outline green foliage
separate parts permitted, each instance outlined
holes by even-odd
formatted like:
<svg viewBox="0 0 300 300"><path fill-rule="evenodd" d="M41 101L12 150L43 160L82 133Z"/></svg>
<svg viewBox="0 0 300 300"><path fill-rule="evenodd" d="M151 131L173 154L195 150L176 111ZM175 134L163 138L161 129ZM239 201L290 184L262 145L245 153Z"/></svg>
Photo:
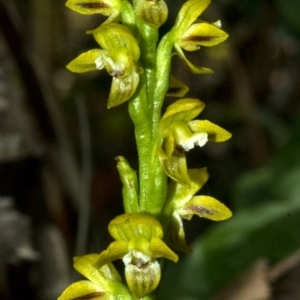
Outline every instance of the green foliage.
<svg viewBox="0 0 300 300"><path fill-rule="evenodd" d="M294 32L299 36L300 36L300 26L299 11L300 1L298 0L275 0L275 2L280 13L285 21Z"/></svg>

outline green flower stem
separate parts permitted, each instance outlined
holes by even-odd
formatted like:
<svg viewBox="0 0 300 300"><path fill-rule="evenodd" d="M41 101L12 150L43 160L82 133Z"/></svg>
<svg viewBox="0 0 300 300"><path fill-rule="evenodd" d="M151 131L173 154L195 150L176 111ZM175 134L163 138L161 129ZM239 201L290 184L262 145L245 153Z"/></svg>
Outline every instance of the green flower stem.
<svg viewBox="0 0 300 300"><path fill-rule="evenodd" d="M123 24L127 26L132 32L134 34L136 34L137 29L136 28L136 18L132 4L128 1L127 0L123 0L122 2L121 0L121 7L120 12L121 10L121 16Z"/></svg>
<svg viewBox="0 0 300 300"><path fill-rule="evenodd" d="M138 152L139 162L139 203L143 202L147 197L147 189L146 187L149 175L149 167L148 163L150 146L151 140L151 124L148 106L147 100L147 96L145 80L145 76L142 75L140 76L141 80L140 87L133 99L129 101L129 114L133 121L135 128L135 134ZM123 200L126 201L126 199Z"/></svg>
<svg viewBox="0 0 300 300"><path fill-rule="evenodd" d="M141 51L141 56L140 60L144 70L143 80L140 85L145 85L146 91L146 100L143 95L144 106L147 102L148 110L148 118L141 118L138 109L140 105L137 100L130 101L129 108L130 113L135 125L135 132L139 156L140 188L140 195L139 202L141 211L159 217L166 194L166 176L162 168L157 155L157 148L158 144L157 135L151 134L157 132L158 123L154 121L155 94L156 80L156 68L158 32L157 29L146 24L138 17L137 26L139 31L138 38ZM145 134L145 127L147 127L147 134ZM165 98L161 97L161 103ZM165 81L169 80L165 76ZM150 135L148 130L150 126ZM144 87L140 89L144 91Z"/></svg>
<svg viewBox="0 0 300 300"><path fill-rule="evenodd" d="M148 104L152 115L153 111L154 93L155 89L156 69L156 54L157 50L156 48L158 37L158 30L141 22L140 26L141 34L142 34L141 38L139 42L141 51L141 60L144 70L146 78L147 94L148 100Z"/></svg>
<svg viewBox="0 0 300 300"><path fill-rule="evenodd" d="M169 85L169 77L171 65L171 57L173 45L170 34L167 34L160 43L155 57L156 63L151 67L155 70L150 70L148 78L152 81L148 85L148 90L152 96L152 100L150 108L152 124L152 134L151 149L149 153L148 165L149 167L147 177L148 181L146 185L147 189L145 192L145 198L141 198L140 203L140 207L141 211L152 213L154 216L159 217L166 197L167 185L167 177L162 167L157 154L158 147L161 141L158 138L158 123L161 118L161 110ZM154 59L152 59L151 63L154 63ZM154 81L153 75L155 75L155 79ZM148 199L150 195L152 199Z"/></svg>
<svg viewBox="0 0 300 300"><path fill-rule="evenodd" d="M160 122L161 116L161 108L169 87L169 80L171 65L172 49L174 45L172 31L164 36L160 42L158 46L157 52L156 69L156 83L154 96L153 115L153 121L152 132L153 136L157 136L158 124L159 120Z"/></svg>
<svg viewBox="0 0 300 300"><path fill-rule="evenodd" d="M141 212L149 212L159 219L163 204L165 200L167 187L167 178L165 173L160 163L157 153L157 146L158 144L156 140L152 142L150 154L148 162L149 167L149 171L146 195L145 201L140 201L140 206Z"/></svg>
<svg viewBox="0 0 300 300"><path fill-rule="evenodd" d="M141 54L140 60L143 66L144 71L146 78L146 83L148 104L151 112L152 109L155 85L156 61L156 53L157 49L156 49L158 38L158 29L154 27L147 25L141 18L137 16L136 19L136 23L139 31L137 36L139 43ZM136 6L138 0L134 0L133 2Z"/></svg>
<svg viewBox="0 0 300 300"><path fill-rule="evenodd" d="M157 29L150 28L146 31L142 31L145 34L141 40L141 52L144 54L142 58L143 66L145 68L147 89L147 94L152 124L151 128L152 132L151 137L150 151L146 150L139 150L139 153L143 153L147 152L147 175L143 178L147 181L142 183L142 176L140 176L140 183L141 187L140 198L140 208L142 212L150 213L156 217L159 218L166 197L167 185L167 178L158 158L157 151L160 141L158 138L158 123L161 117L161 108L169 87L169 80L171 65L171 59L173 44L173 37L170 33L165 36L160 43L156 52L157 35L153 31ZM142 158L140 158L140 163L142 163ZM139 172L143 172L141 168Z"/></svg>
<svg viewBox="0 0 300 300"><path fill-rule="evenodd" d="M140 206L141 211L153 214L154 216L159 217L163 201L164 201L166 192L166 176L162 168L157 155L157 137L152 133L157 131L157 123L153 122L154 118L154 113L156 78L156 63L157 53L156 49L158 37L158 30L143 23L139 25L140 31L142 35L140 41L141 52L142 54L141 61L143 65L146 79L146 83L147 95L152 132L151 139L149 146L150 151L148 152L147 163L148 168L147 181L144 185L145 190L141 191Z"/></svg>

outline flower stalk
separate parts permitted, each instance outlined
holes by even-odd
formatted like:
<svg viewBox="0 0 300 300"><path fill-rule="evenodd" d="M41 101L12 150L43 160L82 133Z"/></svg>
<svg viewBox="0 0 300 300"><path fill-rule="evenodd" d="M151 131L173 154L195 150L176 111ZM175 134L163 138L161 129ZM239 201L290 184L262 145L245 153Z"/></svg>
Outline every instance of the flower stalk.
<svg viewBox="0 0 300 300"><path fill-rule="evenodd" d="M195 215L217 221L225 220L231 217L231 211L223 204L210 196L195 196L208 179L207 168L189 169L186 162L187 152L196 146L203 147L208 142L223 142L232 137L230 133L209 121L195 119L205 106L199 99L185 98L176 101L170 105L162 117L162 107L166 96L184 97L189 88L177 79L171 76L171 60L174 53L179 56L190 71L196 74L212 74L212 70L194 65L185 55L184 51L197 51L203 46L210 47L224 41L229 36L220 27L220 21L210 24L198 19L200 15L210 4L210 0L188 0L182 6L172 29L159 40L158 29L168 18L168 6L163 0L134 0L130 2L126 0L68 0L66 4L72 10L87 15L97 13L108 17L106 21L97 28L86 33L92 34L100 48L90 50L80 55L66 66L70 71L79 73L105 69L113 77L107 107L111 108L127 102L130 116L134 124L139 161L138 173L132 169L128 161L122 156L116 156L117 166L123 186L123 195L124 213L110 222L108 229L114 240L101 254L92 254L75 259L74 267L89 280L73 284L60 296L59 300L90 299L155 299L157 287L161 278L161 259L168 259L177 262L178 256L174 251L189 252L190 248L186 242L182 219L190 219ZM125 267L125 283L111 263L117 259L121 259Z"/></svg>

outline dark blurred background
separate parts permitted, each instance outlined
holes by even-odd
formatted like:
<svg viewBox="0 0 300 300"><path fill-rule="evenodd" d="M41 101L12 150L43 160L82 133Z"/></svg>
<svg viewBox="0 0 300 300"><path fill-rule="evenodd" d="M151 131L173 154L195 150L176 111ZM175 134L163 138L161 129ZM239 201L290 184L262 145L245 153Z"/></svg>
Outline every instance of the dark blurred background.
<svg viewBox="0 0 300 300"><path fill-rule="evenodd" d="M128 115L126 104L107 110L106 105L111 79L105 71L82 74L71 74L64 66L82 52L97 47L96 41L84 32L97 26L105 19L100 16L84 16L68 10L61 0L0 0L0 299L55 299L68 284L76 279L72 266L72 256L102 251L110 241L107 231L107 223L117 214L122 213L121 185L116 168L115 156L124 155L136 169L137 159L132 123ZM183 257L178 264L168 263L158 299L191 300L280 300L300 300L300 294L300 71L300 0L215 0L200 18L212 22L222 19L222 28L231 35L225 43L212 48L205 48L187 55L195 64L214 69L215 75L198 76L188 73L178 58L173 59L173 74L191 87L188 96L200 98L207 106L198 118L207 119L229 130L234 135L231 140L223 144L208 144L202 149L194 149L187 155L190 167L208 167L210 179L200 192L218 198L233 210L233 219L218 224L197 218L185 224L189 242L193 244L193 255ZM172 0L170 4L170 19L161 29L161 35L171 27L181 2ZM166 105L175 100L167 98Z"/></svg>

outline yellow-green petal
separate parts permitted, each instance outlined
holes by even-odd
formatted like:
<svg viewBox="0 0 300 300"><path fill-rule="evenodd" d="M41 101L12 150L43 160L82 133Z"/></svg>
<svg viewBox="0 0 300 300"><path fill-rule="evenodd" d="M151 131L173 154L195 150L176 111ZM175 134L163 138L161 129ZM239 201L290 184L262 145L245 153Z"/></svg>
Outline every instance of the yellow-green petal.
<svg viewBox="0 0 300 300"><path fill-rule="evenodd" d="M97 70L96 64L95 62L98 57L103 54L103 50L98 49L94 49L83 53L69 63L66 67L68 69L73 72L78 73L82 73Z"/></svg>
<svg viewBox="0 0 300 300"><path fill-rule="evenodd" d="M99 256L98 254L91 254L82 256L78 257L73 257L74 263L74 268L81 274L91 281L98 284L99 285L104 285L105 287L105 280L100 272L96 269L94 265L97 261Z"/></svg>
<svg viewBox="0 0 300 300"><path fill-rule="evenodd" d="M154 237L163 238L163 233L161 225L157 220L147 215L143 214L124 214L119 216L118 216L110 222L108 229L111 235L117 240L129 242L132 237L138 235L142 236L148 240L150 240Z"/></svg>
<svg viewBox="0 0 300 300"><path fill-rule="evenodd" d="M220 221L225 220L231 217L232 213L224 204L212 197L208 196L195 196L188 202L182 207L177 210L180 215L184 218L190 219L194 214L214 221Z"/></svg>
<svg viewBox="0 0 300 300"><path fill-rule="evenodd" d="M190 71L195 74L213 74L214 72L214 71L208 68L207 68L196 66L189 61L186 57L179 45L175 43L174 47L178 55L184 62L189 71Z"/></svg>
<svg viewBox="0 0 300 300"><path fill-rule="evenodd" d="M188 125L192 131L197 133L202 132L206 132L208 135L208 139L209 141L218 142L223 142L231 138L232 134L228 132L228 131L209 121L205 120L195 120L188 122Z"/></svg>
<svg viewBox="0 0 300 300"><path fill-rule="evenodd" d="M169 232L170 235L169 238L171 246L176 250L185 253L191 253L191 249L187 244L185 238L185 234L182 220L180 216L177 211L174 211L171 217L171 220Z"/></svg>
<svg viewBox="0 0 300 300"><path fill-rule="evenodd" d="M132 97L136 90L139 83L139 76L136 72L132 72L132 73L124 77L119 78L117 77L113 77L111 88L108 101L107 107L109 108L117 106L127 101Z"/></svg>
<svg viewBox="0 0 300 300"><path fill-rule="evenodd" d="M112 50L124 49L125 48L128 52L130 56L135 62L139 60L140 54L140 50L138 44L138 42L129 29L125 26L121 24L115 23L111 23L107 24L103 24L94 30L87 32L92 33L95 39L98 43L103 49Z"/></svg>
<svg viewBox="0 0 300 300"><path fill-rule="evenodd" d="M167 94L167 96L178 97L183 97L188 92L189 88L189 87L174 77L172 76L170 76L170 81L169 88Z"/></svg>
<svg viewBox="0 0 300 300"><path fill-rule="evenodd" d="M167 129L165 129L162 144L159 146L158 151L158 155L160 159L169 159L172 155L175 149L175 141L171 130Z"/></svg>
<svg viewBox="0 0 300 300"><path fill-rule="evenodd" d="M101 268L96 268L95 265L99 258L99 254L90 254L86 255L77 257L74 257L74 268L81 274L91 281L105 287L106 286L108 281L111 280L117 281L121 281L121 278L119 274L112 264L109 264L111 263L105 265Z"/></svg>
<svg viewBox="0 0 300 300"><path fill-rule="evenodd" d="M187 98L183 99L181 99L174 102L173 104L169 105L166 111L162 117L160 124L161 130L163 130L168 127L169 127L172 122L179 121L187 122L193 119L194 118L204 109L205 105L204 103L197 99Z"/></svg>
<svg viewBox="0 0 300 300"><path fill-rule="evenodd" d="M173 153L170 157L164 158L163 156L159 156L160 161L163 168L167 175L173 180L186 186L190 186L191 182L190 178L189 178L187 169L186 160L185 154L176 149L175 149Z"/></svg>
<svg viewBox="0 0 300 300"><path fill-rule="evenodd" d="M95 265L98 268L100 268L106 264L110 262L118 259L122 259L126 254L128 251L128 243L124 241L115 241L111 243L107 249L102 252L101 252Z"/></svg>
<svg viewBox="0 0 300 300"><path fill-rule="evenodd" d="M214 46L224 41L228 38L228 34L222 30L215 26L208 23L201 22L201 23L192 24L187 30L180 38L177 42L180 47L187 51L193 51L198 50L202 46Z"/></svg>
<svg viewBox="0 0 300 300"><path fill-rule="evenodd" d="M69 0L66 2L66 6L71 9L79 13L87 15L96 14L101 14L105 16L109 16L116 12L120 7L120 1L116 0Z"/></svg>
<svg viewBox="0 0 300 300"><path fill-rule="evenodd" d="M171 182L169 186L168 193L168 202L172 203L174 209L184 206L203 186L207 181L209 177L209 175L207 171L207 168L203 168L199 169L190 169L188 170L188 174L190 181L190 185L188 186L183 185L177 182Z"/></svg>
<svg viewBox="0 0 300 300"><path fill-rule="evenodd" d="M112 283L117 281L118 282L122 282L122 279L119 273L112 263L108 263L101 267L99 271L104 278L110 283L112 284ZM99 259L99 254L98 257Z"/></svg>
<svg viewBox="0 0 300 300"><path fill-rule="evenodd" d="M161 239L157 238L153 238L150 242L150 249L152 253L152 257L155 258L163 257L173 261L176 262L178 261L178 255L173 252Z"/></svg>
<svg viewBox="0 0 300 300"><path fill-rule="evenodd" d="M86 280L82 280L74 283L67 287L57 300L70 300L79 299L77 300L84 299L107 300L112 299L109 297L111 297L109 293L108 293L98 285L92 282Z"/></svg>
<svg viewBox="0 0 300 300"><path fill-rule="evenodd" d="M201 13L207 8L211 1L209 0L189 0L184 3L180 10L178 14L178 16L175 22L175 25L173 30L176 32L176 36L179 37L183 35L184 33L192 23L194 23Z"/></svg>

